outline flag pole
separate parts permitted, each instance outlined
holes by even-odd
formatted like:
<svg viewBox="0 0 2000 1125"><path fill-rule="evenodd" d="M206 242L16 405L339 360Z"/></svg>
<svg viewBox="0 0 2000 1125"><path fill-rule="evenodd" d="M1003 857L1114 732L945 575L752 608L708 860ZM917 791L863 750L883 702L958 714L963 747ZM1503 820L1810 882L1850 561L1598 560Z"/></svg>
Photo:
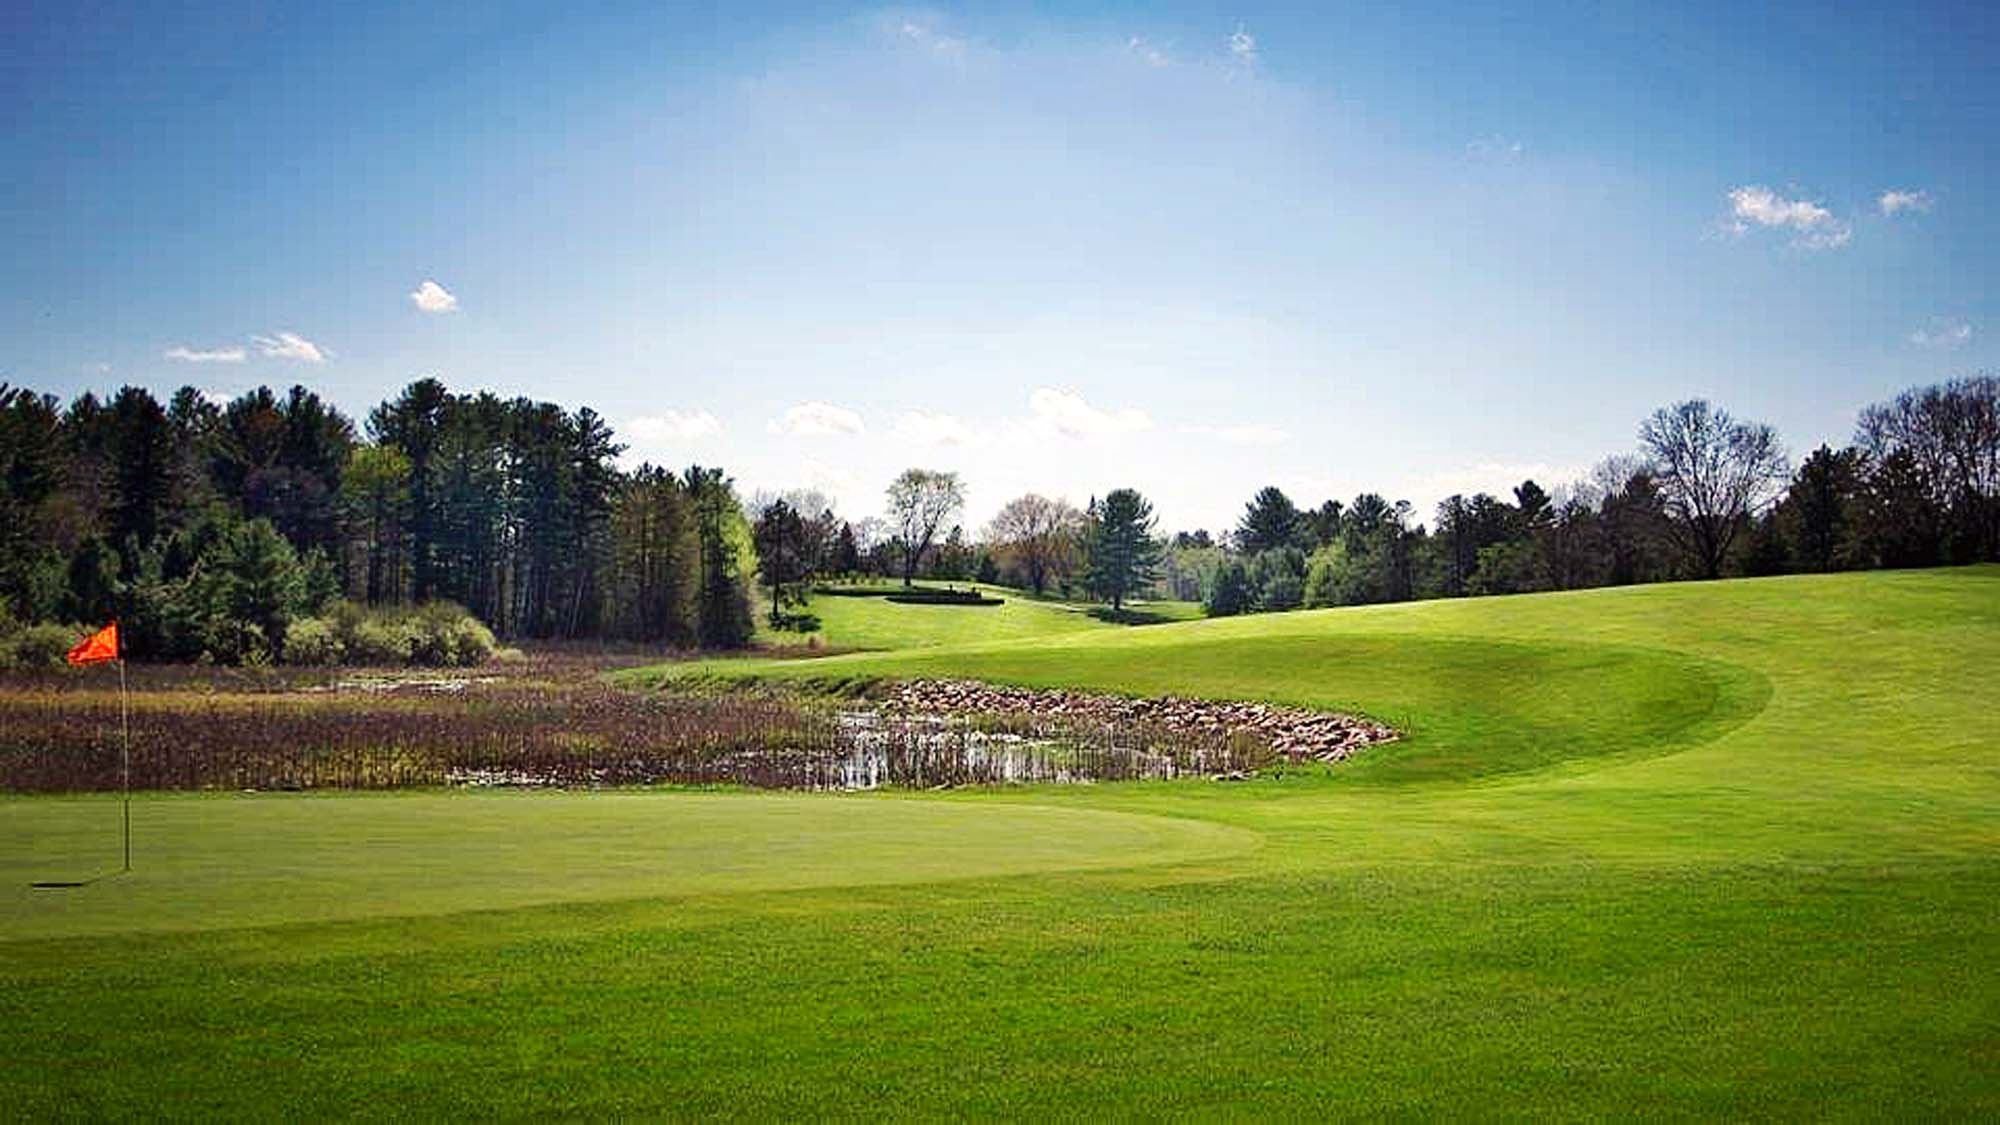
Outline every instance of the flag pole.
<svg viewBox="0 0 2000 1125"><path fill-rule="evenodd" d="M125 662L121 653L118 662L120 681L122 749L121 762L121 774L123 794L123 872L131 871L130 779L130 753L129 708L127 693Z"/></svg>

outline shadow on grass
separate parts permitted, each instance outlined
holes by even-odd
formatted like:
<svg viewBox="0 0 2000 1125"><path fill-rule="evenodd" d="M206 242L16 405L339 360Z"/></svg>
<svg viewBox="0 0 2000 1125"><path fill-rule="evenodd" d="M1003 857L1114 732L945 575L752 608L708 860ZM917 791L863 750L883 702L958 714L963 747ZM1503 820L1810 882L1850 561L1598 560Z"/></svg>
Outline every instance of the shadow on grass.
<svg viewBox="0 0 2000 1125"><path fill-rule="evenodd" d="M1106 606L1100 606L1087 610L1088 615L1094 619L1111 623L1136 626L1163 624L1183 619L1171 615L1154 611L1134 609L1129 607L1116 609Z"/></svg>

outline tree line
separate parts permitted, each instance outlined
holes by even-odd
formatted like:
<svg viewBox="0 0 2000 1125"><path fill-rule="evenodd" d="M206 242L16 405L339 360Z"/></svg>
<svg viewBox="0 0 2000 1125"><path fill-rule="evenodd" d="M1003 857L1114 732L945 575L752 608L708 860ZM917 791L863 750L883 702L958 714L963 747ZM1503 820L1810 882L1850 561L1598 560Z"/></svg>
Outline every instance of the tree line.
<svg viewBox="0 0 2000 1125"><path fill-rule="evenodd" d="M67 402L0 384L0 621L123 621L133 655L171 659L279 657L292 622L313 616L359 645L365 637L354 608L459 605L505 638L613 638L677 647L737 647L752 640L758 600L776 627L810 625L801 608L817 582L866 579L983 581L1122 609L1131 598L1200 600L1211 615L1796 571L1918 566L2000 559L2000 379L1987 374L1914 389L1864 410L1851 445L1815 449L1794 472L1776 431L1696 399L1659 409L1639 426L1637 447L1552 492L1529 479L1510 493L1447 496L1427 527L1408 504L1373 492L1302 508L1275 485L1258 491L1233 529L1160 534L1150 501L1124 487L1082 505L1029 493L1006 503L980 535L963 527L964 486L957 474L913 467L889 485L882 515L843 520L825 496L807 489L739 501L729 476L715 467L621 469L614 431L593 410L449 389L422 378L372 409L359 427L307 388L258 389L223 403L185 387L163 404L141 387Z"/></svg>
<svg viewBox="0 0 2000 1125"><path fill-rule="evenodd" d="M1180 596L1201 596L1211 614L1583 588L1670 580L2000 561L2000 378L1977 376L1910 390L1864 411L1850 446L1820 446L1794 470L1774 430L1697 399L1662 408L1642 422L1636 452L1605 459L1585 478L1550 492L1533 480L1522 481L1508 497L1452 495L1439 503L1429 528L1413 520L1410 506L1369 493L1302 511L1276 487L1261 489L1224 541L1177 535L1170 551Z"/></svg>
<svg viewBox="0 0 2000 1125"><path fill-rule="evenodd" d="M0 611L25 621L122 621L129 652L141 658L250 660L279 657L290 625L345 600L370 608L457 603L503 636L531 638L617 638L679 646L747 644L754 627L750 590L756 562L747 522L728 476L714 467L619 469L622 445L595 411L485 393L459 394L426 377L374 408L360 426L301 385L282 395L263 387L222 403L184 387L163 404L144 388L127 386L105 399L88 392L69 402L0 383Z"/></svg>
<svg viewBox="0 0 2000 1125"><path fill-rule="evenodd" d="M1815 449L1794 471L1775 430L1697 399L1661 408L1641 423L1636 451L1605 459L1584 479L1550 490L1529 479L1503 497L1482 493L1444 498L1427 527L1408 504L1372 492L1302 508L1275 485L1258 491L1231 530L1175 533L1137 563L1135 586L1113 579L1111 589L1203 603L1211 615L1709 578L2000 560L2000 378L1980 375L1909 390L1863 411L1851 445ZM1023 587L1114 600L1095 546L1105 532L1105 511L1032 494L1010 501L992 521L981 550L1003 580Z"/></svg>

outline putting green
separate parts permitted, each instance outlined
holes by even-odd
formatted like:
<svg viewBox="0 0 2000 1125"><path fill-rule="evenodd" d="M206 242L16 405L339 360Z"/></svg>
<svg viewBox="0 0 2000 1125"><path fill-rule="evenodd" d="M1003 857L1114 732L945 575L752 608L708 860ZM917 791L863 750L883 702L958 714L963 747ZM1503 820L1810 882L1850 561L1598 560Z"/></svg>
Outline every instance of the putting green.
<svg viewBox="0 0 2000 1125"><path fill-rule="evenodd" d="M577 901L904 883L1184 862L1239 854L1258 846L1255 832L1202 821L1075 808L834 796L631 792L627 793L446 793L385 797L276 795L144 798L134 803L135 871L64 891L30 888L35 880L81 878L118 867L118 802L102 798L11 801L0 807L0 930L12 939L155 930L195 930L516 907Z"/></svg>

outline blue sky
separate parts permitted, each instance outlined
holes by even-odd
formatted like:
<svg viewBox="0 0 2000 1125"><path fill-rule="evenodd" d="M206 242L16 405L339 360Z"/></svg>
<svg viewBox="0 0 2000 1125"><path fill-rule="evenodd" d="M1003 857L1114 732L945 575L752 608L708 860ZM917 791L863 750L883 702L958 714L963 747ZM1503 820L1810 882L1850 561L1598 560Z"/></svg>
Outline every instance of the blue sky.
<svg viewBox="0 0 2000 1125"><path fill-rule="evenodd" d="M1132 484L1154 498L1167 527L1228 526L1255 487L1277 482L1304 503L1372 488L1428 508L1446 492L1563 480L1628 447L1655 405L1697 394L1778 426L1795 453L1849 436L1857 409L1908 385L1999 366L2000 18L1990 6L1531 5L1470 7L1182 5L896 8L471 5L124 7L29 3L0 15L0 379L67 394L126 383L230 392L303 380L357 416L415 376L597 407L643 458L724 464L745 487L820 486L852 517L872 514L891 475L914 464L963 470L974 524L1029 488L1074 499Z"/></svg>

